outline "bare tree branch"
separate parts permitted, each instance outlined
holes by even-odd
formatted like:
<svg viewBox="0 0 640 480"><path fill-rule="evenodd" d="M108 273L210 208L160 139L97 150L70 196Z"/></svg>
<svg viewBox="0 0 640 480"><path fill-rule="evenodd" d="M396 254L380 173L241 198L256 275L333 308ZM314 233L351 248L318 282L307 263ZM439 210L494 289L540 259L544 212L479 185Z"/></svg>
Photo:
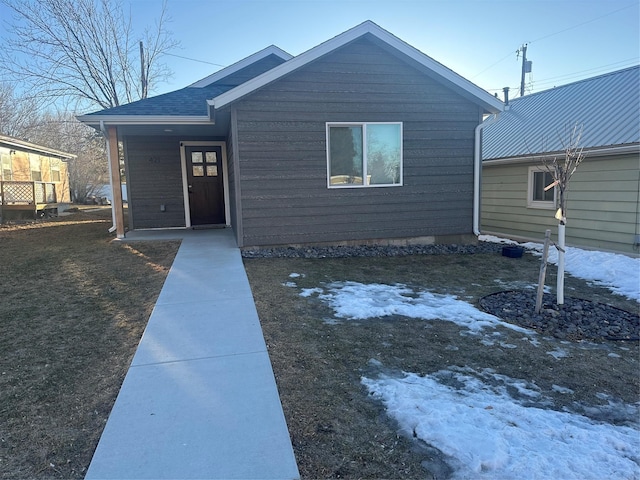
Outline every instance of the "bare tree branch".
<svg viewBox="0 0 640 480"><path fill-rule="evenodd" d="M162 5L160 16L153 28L148 28L140 39L136 39L132 31L130 15L125 14L121 0L0 0L13 10L14 18L11 27L12 34L0 52L0 59L9 73L44 98L56 99L62 97L71 97L85 108L95 107L109 108L147 97L156 84L168 78L169 70L159 62L161 55L178 46L167 29L166 3ZM144 59L145 82L141 82L141 77L138 44L139 40L145 41Z"/></svg>

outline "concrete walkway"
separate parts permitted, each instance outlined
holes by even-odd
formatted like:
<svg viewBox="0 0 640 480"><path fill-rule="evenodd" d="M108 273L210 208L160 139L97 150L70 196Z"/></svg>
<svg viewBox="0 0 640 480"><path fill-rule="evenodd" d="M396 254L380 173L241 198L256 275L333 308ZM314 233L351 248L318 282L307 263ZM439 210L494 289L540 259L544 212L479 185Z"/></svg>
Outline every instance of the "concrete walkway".
<svg viewBox="0 0 640 480"><path fill-rule="evenodd" d="M127 240L182 238L182 243L164 285L107 423L85 479L294 479L299 475L265 343L239 250L229 229L191 231L134 232L127 234Z"/></svg>

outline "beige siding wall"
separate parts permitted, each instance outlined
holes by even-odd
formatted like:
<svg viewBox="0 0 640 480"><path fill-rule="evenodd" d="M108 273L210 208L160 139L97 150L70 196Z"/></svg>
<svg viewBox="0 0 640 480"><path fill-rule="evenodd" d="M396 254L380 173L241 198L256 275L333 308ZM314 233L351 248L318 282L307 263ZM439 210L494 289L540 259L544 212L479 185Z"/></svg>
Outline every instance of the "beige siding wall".
<svg viewBox="0 0 640 480"><path fill-rule="evenodd" d="M41 178L41 182L55 183L56 195L58 203L70 203L70 197L68 175L68 167L67 163L54 156L43 155L25 150L20 150L16 147L6 147L2 146L0 149L0 157L11 166L11 170L0 170L0 180L25 181L33 181L31 169L31 164L32 160L40 166ZM52 178L51 168L52 164L58 165L60 174L59 181Z"/></svg>
<svg viewBox="0 0 640 480"><path fill-rule="evenodd" d="M638 199L640 184L640 157L636 154L586 159L579 167L570 183L567 206L567 241L569 245L638 254L638 249L634 246L635 236L640 233L638 225L639 206ZM554 218L555 210L527 208L528 169L536 163L484 166L482 174L482 196L481 227L482 233L489 232L517 238L543 240L545 229L550 228L555 239L557 222Z"/></svg>

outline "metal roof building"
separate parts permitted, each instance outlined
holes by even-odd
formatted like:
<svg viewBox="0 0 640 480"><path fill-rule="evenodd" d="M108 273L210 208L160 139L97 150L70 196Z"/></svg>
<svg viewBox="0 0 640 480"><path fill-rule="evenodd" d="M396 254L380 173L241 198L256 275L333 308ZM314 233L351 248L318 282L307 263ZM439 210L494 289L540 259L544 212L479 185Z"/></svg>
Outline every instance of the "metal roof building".
<svg viewBox="0 0 640 480"><path fill-rule="evenodd" d="M486 126L483 131L482 160L511 159L530 156L534 154L558 152L562 150L562 140L566 139L569 132L576 124L583 124L581 144L586 150L624 146L632 146L640 144L640 65L628 68L514 99L494 123Z"/></svg>

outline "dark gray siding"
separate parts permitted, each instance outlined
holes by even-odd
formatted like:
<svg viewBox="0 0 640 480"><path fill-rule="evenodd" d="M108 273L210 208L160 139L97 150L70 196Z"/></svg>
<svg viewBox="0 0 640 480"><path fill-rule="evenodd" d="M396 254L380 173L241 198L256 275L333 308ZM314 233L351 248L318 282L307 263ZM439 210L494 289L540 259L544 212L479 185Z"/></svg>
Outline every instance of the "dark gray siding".
<svg viewBox="0 0 640 480"><path fill-rule="evenodd" d="M238 214L239 207L238 202L238 194L239 194L237 182L238 180L235 169L234 155L235 153L233 133L230 131L226 144L228 173L228 179L229 192L228 192L230 216L230 223L234 231L236 239L239 245L241 240L240 236L241 226L237 219L239 219Z"/></svg>
<svg viewBox="0 0 640 480"><path fill-rule="evenodd" d="M184 203L180 151L180 141L212 141L220 139L209 137L203 138L160 136L129 136L125 138L127 179L128 183L128 198L130 222L130 229L185 227ZM161 205L165 205L165 212L161 211Z"/></svg>
<svg viewBox="0 0 640 480"><path fill-rule="evenodd" d="M468 234L472 233L473 165L474 130L481 117L480 108L369 40L361 39L326 56L251 95L236 105L238 151L234 152L241 175L241 202L244 246L259 245L387 239ZM404 186L350 189L327 189L325 122L341 121L376 122L403 122Z"/></svg>
<svg viewBox="0 0 640 480"><path fill-rule="evenodd" d="M129 190L128 193L129 213L132 223L131 227L135 229L148 228L160 228L185 226L181 165L180 160L180 144L178 138L150 136L146 137L126 137L126 165ZM160 205L165 205L166 211L161 212Z"/></svg>

